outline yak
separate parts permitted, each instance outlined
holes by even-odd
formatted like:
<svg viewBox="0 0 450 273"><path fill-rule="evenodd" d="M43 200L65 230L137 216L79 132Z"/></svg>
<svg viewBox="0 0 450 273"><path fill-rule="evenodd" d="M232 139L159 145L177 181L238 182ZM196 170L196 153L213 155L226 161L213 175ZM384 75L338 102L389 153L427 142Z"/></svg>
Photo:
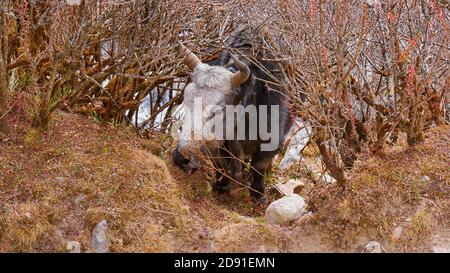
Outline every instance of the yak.
<svg viewBox="0 0 450 273"><path fill-rule="evenodd" d="M289 111L289 99L282 85L273 81L274 76L282 83L282 76L277 63L260 58L255 61L241 54L235 55L231 51L241 52L252 47L248 44L222 50L218 59L209 63L204 63L190 50L179 41L176 50L190 70L190 81L185 88L183 100L185 113L195 115L195 100L199 101L198 105L205 109L209 108L214 110L203 110L197 119L203 125L213 119L223 121L224 126L216 131L232 137L215 137L207 133L197 132L195 125L191 126L192 120L184 120L178 144L173 151L172 156L175 165L186 171L194 171L200 166L202 161L198 155L204 155L214 164L216 171L215 182L213 186L213 190L220 193L230 193L230 182L242 183L243 166L248 162L251 167L252 179L250 186L250 193L254 202L266 204L265 185L266 175L274 157L280 150L293 123ZM238 137L239 125L246 131ZM235 109L231 113L228 109ZM268 139L268 134L273 139ZM226 122L231 119L231 123Z"/></svg>

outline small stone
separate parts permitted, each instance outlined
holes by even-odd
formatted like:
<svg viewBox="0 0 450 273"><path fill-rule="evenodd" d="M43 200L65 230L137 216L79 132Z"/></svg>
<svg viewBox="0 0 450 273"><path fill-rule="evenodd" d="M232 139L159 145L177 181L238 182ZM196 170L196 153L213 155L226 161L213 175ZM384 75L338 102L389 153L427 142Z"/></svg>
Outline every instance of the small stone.
<svg viewBox="0 0 450 273"><path fill-rule="evenodd" d="M57 183L62 183L66 181L67 180L63 177L56 177L55 180Z"/></svg>
<svg viewBox="0 0 450 273"><path fill-rule="evenodd" d="M446 247L444 246L433 246L432 249L432 253L450 253L450 245Z"/></svg>
<svg viewBox="0 0 450 273"><path fill-rule="evenodd" d="M431 180L431 178L430 177L425 175L426 176L422 176L421 179L423 182L430 182Z"/></svg>
<svg viewBox="0 0 450 273"><path fill-rule="evenodd" d="M364 247L363 252L366 253L382 253L382 247L380 243L376 241L371 241Z"/></svg>
<svg viewBox="0 0 450 273"><path fill-rule="evenodd" d="M392 237L395 240L399 240L403 233L403 229L404 230L402 226L399 226L395 228L393 232Z"/></svg>
<svg viewBox="0 0 450 273"><path fill-rule="evenodd" d="M299 179L289 179L288 181L284 183L282 182L276 184L275 187L280 192L285 195L295 194L299 194L304 189L305 185L305 183Z"/></svg>
<svg viewBox="0 0 450 273"><path fill-rule="evenodd" d="M69 241L66 246L66 250L70 253L81 253L81 247L79 242L75 241Z"/></svg>
<svg viewBox="0 0 450 273"><path fill-rule="evenodd" d="M76 197L74 202L77 207L81 207L81 204L86 200L86 196L85 194L81 194Z"/></svg>
<svg viewBox="0 0 450 273"><path fill-rule="evenodd" d="M106 220L103 220L96 226L93 232L92 238L92 242L93 248L95 253L108 253L109 251L109 240L107 232L108 230L108 225Z"/></svg>
<svg viewBox="0 0 450 273"><path fill-rule="evenodd" d="M323 176L323 180L327 183L335 183L336 181L337 180L330 175L326 173Z"/></svg>
<svg viewBox="0 0 450 273"><path fill-rule="evenodd" d="M287 146L284 156L278 166L279 169L284 170L289 168L297 162L301 161L303 158L301 151L306 147L309 142L311 133L311 127L303 123L300 118L295 119L296 126L292 126L288 133L286 139L290 140ZM300 128L300 130L297 129Z"/></svg>
<svg viewBox="0 0 450 273"><path fill-rule="evenodd" d="M292 221L298 220L301 216L307 213L306 206L304 199L300 196L296 194L292 194L284 197L275 201L268 206L265 213L265 219L266 223L271 224L286 224Z"/></svg>
<svg viewBox="0 0 450 273"><path fill-rule="evenodd" d="M432 253L450 253L450 231L443 231L445 232L440 232L438 233L434 236L431 249Z"/></svg>
<svg viewBox="0 0 450 273"><path fill-rule="evenodd" d="M67 4L70 5L80 5L81 4L81 0L67 0Z"/></svg>

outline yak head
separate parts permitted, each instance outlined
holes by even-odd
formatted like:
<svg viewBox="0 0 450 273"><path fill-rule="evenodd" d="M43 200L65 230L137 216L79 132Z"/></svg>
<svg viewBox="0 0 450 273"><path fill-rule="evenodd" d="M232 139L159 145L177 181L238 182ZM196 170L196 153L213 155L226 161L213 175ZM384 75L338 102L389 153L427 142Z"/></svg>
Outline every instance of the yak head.
<svg viewBox="0 0 450 273"><path fill-rule="evenodd" d="M234 130L233 126L225 123L226 109L228 105L236 105L241 97L240 93L241 85L249 79L250 73L249 67L232 54L230 54L236 68L236 72L228 71L225 67L211 65L204 63L190 50L180 43L176 46L176 49L183 59L185 64L190 68L190 83L185 87L183 104L184 108L184 115L179 142L172 155L175 164L185 170L195 170L199 165L199 159L198 155L217 156L225 140L227 130Z"/></svg>

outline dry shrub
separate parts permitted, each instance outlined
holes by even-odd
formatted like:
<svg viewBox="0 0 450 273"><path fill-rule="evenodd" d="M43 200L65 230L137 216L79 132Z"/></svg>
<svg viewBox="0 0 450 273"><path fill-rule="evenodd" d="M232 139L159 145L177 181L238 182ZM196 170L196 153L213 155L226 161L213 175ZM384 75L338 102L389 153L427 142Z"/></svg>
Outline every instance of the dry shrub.
<svg viewBox="0 0 450 273"><path fill-rule="evenodd" d="M406 234L399 243L405 246L411 246L418 242L426 241L438 226L445 226L448 218L448 204L450 173L448 167L450 160L449 148L441 146L450 140L450 133L447 126L443 128L436 128L427 133L425 142L413 148L405 148L394 150L386 155L363 157L365 161L358 161L350 174L351 180L349 188L345 190L334 184L322 184L315 187L309 197L309 204L316 213L317 223L332 234L337 242L346 247L356 243L360 235L366 234L372 230L369 239L380 239L389 240L396 225L404 225ZM405 222L408 218L412 219L411 223ZM394 245L392 249L399 247Z"/></svg>
<svg viewBox="0 0 450 273"><path fill-rule="evenodd" d="M26 252L30 251L40 243L48 234L51 230L51 225L49 219L51 213L49 208L37 203L32 203L28 202L19 204L13 207L11 206L7 207L2 220L4 227L4 232L2 237L2 241L4 240L10 242L12 251Z"/></svg>
<svg viewBox="0 0 450 273"><path fill-rule="evenodd" d="M70 6L64 1L10 1L4 3L19 17L18 26L9 28L8 35L20 37L11 41L6 60L6 70L18 73L19 78L30 78L23 88L33 99L30 104L33 126L45 129L53 111L59 107L92 115L101 120L137 124L137 120L132 120L144 98L150 96L150 117L136 130L142 135L141 129L147 128L167 133L173 123L172 110L181 103L188 72L172 49L178 40L182 40L205 61L216 60L219 51L227 47L226 40L242 22L247 28L247 38L252 48L245 58L257 64L262 60L279 63L281 77L273 77L272 81L289 91L292 112L308 121L313 128L313 138L328 170L343 187L349 183L345 172L352 168L360 153L382 151L386 143L395 144L400 133L406 133L408 144L413 145L423 141L424 130L432 124L444 125L444 106L448 101L447 48L442 45L448 44L447 3L439 1L302 1L187 1L144 0L121 2L85 0L78 6Z"/></svg>

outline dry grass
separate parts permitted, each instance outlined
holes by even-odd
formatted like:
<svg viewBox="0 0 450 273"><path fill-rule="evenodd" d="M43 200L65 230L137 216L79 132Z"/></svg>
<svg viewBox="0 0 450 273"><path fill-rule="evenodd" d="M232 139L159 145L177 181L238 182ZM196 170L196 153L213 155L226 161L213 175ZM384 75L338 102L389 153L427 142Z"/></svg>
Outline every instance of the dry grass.
<svg viewBox="0 0 450 273"><path fill-rule="evenodd" d="M355 168L350 173L351 186L345 192L336 185L317 185L310 197L310 205L316 212L316 221L333 236L342 247L362 243L358 241L362 238L373 240L382 240L388 251L426 251L432 234L437 231L448 229L450 193L450 146L450 126L434 128L427 132L425 142L411 148L397 146L388 149L383 155L375 156L363 156L357 163ZM399 240L392 239L393 230L399 225L405 230Z"/></svg>
<svg viewBox="0 0 450 273"><path fill-rule="evenodd" d="M64 252L66 242L73 240L81 242L83 252L91 252L91 233L97 223L105 219L109 222L111 246L113 252L162 252L185 251L211 251L211 242L215 229L242 221L231 211L233 207L239 211L255 215L251 203L243 202L237 191L237 199L229 203L211 194L211 188L202 174L187 175L174 167L163 148L172 144L146 140L136 137L130 128L116 128L107 124L96 122L85 117L58 111L48 130L44 135L28 127L26 122L18 122L9 140L0 145L0 220L0 252L18 251L31 252Z"/></svg>
<svg viewBox="0 0 450 273"><path fill-rule="evenodd" d="M58 111L45 135L29 128L27 119L18 119L10 134L10 139L0 144L0 252L63 252L68 241L80 241L83 252L91 252L91 233L97 223L104 219L108 220L112 252L206 252L213 251L236 252L257 252L354 251L370 239L380 239L388 251L426 251L426 242L436 231L443 230L449 218L449 148L450 136L449 127L436 128L427 133L425 142L413 148L399 147L387 149L386 154L375 157L363 156L351 174L351 189L345 192L336 186L310 183L304 193L316 215L311 222L283 228L265 225L261 219L265 208L252 206L245 188L235 187L231 197L215 196L203 173L186 174L173 166L169 157L171 141L163 138L153 141L136 137L131 129L114 127L108 124L95 122L89 118ZM391 235L395 226L403 226L405 231L399 240L392 240ZM303 172L296 174L304 178Z"/></svg>
<svg viewBox="0 0 450 273"><path fill-rule="evenodd" d="M3 220L0 244L0 251L60 251L65 245L48 245L48 237L58 237L59 233L65 241L76 240L81 242L86 251L90 251L90 234L97 223L104 219L109 220L112 243L112 249L118 251L144 250L151 251L170 251L170 247L166 246L167 237L174 233L186 240L190 240L190 227L192 220L188 217L189 209L183 197L183 188L173 180L164 162L160 158L140 148L151 144L147 141L132 137L132 132L127 129L122 129L96 123L76 115L65 113L57 113L48 133L41 135L36 131L25 126L18 125L16 138L10 140L0 147L0 193L2 206L0 216ZM148 249L148 242L153 236L156 240L152 249Z"/></svg>

